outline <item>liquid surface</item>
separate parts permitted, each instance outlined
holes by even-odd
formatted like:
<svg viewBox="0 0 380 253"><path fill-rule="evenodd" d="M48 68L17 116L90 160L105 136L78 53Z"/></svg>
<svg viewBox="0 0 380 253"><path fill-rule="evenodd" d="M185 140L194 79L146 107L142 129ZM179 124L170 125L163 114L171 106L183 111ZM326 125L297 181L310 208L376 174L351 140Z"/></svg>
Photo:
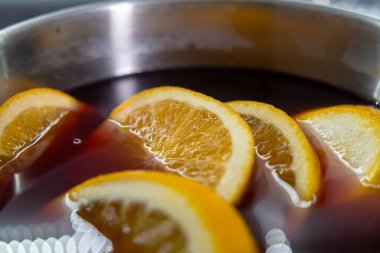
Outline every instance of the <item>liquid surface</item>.
<svg viewBox="0 0 380 253"><path fill-rule="evenodd" d="M294 252L338 252L341 248L347 252L380 252L380 246L378 242L380 231L380 194L376 192L368 192L355 186L355 198L350 195L343 201L337 201L342 196L347 196L344 191L339 191L341 185L345 185L351 174L343 170L337 174L334 164L326 164L327 171L325 175L323 192L314 206L308 209L295 208L284 190L278 186L269 171L262 166L257 165L257 173L252 177L251 184L242 202L239 206L239 210L251 228L261 247L265 248L265 233L275 226L285 231ZM68 210L62 207L62 199L56 198L71 187L93 176L114 171L147 168L161 170L161 165L147 163L146 151L136 144L133 136L121 134L115 125L103 124L88 136L80 131L75 131L61 139L70 140L64 150L75 151L55 164L55 156L45 155L38 168L34 165L32 171L44 168L43 164L49 164L48 169L42 169L43 173L28 183L27 187L22 187L24 174L20 174L14 179L0 178L4 183L0 191L3 207L0 211L0 228L6 227L14 232L12 238L0 232L0 241L9 242L15 238L21 242L24 236L15 236L21 233L17 226L21 225L29 229L37 224L47 223L56 228L61 227L54 233L46 232L41 238L46 239L52 236L59 238L74 232L71 227ZM91 116L94 120L90 127L94 130L112 109L131 96L142 90L156 86L171 85L186 87L204 93L222 101L243 100L252 100L270 103L291 115L308 109L339 104L366 104L365 102L345 93L312 81L273 73L236 69L184 69L186 70L164 71L128 76L117 79L104 81L69 91L75 97L98 108L101 116ZM82 129L87 121L79 120L76 129ZM37 238L34 232L28 235L31 241ZM80 145L75 144L74 140L80 140ZM57 150L57 145L49 148Z"/></svg>

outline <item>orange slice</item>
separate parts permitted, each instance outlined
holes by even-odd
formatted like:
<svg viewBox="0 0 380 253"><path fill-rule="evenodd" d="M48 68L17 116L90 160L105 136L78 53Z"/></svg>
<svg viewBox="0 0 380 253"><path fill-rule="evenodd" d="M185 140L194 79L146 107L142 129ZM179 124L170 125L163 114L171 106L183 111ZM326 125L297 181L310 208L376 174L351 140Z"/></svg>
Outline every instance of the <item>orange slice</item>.
<svg viewBox="0 0 380 253"><path fill-rule="evenodd" d="M245 253L258 252L255 242L251 236L249 230L235 209L210 189L198 183L173 175L165 173L146 171L122 172L109 174L92 179L70 190L66 198L67 205L85 222L89 222L111 241L113 246L113 252L137 252L141 253L160 252L176 253L181 252L223 253L240 252Z"/></svg>
<svg viewBox="0 0 380 253"><path fill-rule="evenodd" d="M7 163L11 161L44 136L49 130L55 124L65 115L70 111L75 109L79 106L79 102L70 96L62 92L47 88L35 88L18 94L10 98L0 106L0 171Z"/></svg>
<svg viewBox="0 0 380 253"><path fill-rule="evenodd" d="M344 105L330 107L309 111L299 115L296 118L304 130L310 135L314 137L315 141L322 141L324 147L336 157L345 167L349 168L356 173L363 185L375 188L380 188L380 110L373 107L366 106Z"/></svg>
<svg viewBox="0 0 380 253"><path fill-rule="evenodd" d="M321 173L318 159L304 134L296 122L284 112L268 104L250 101L234 101L227 104L239 113L251 128L255 143L256 154L265 162L267 168L270 169L277 182L289 192L294 203L300 205L306 205L313 200L321 184ZM293 193L295 188L296 194Z"/></svg>
<svg viewBox="0 0 380 253"><path fill-rule="evenodd" d="M236 202L244 191L250 176L253 165L253 141L248 125L230 108L224 104L208 96L182 88L170 87L159 87L142 92L131 98L115 109L108 118L114 122L117 122L126 134L133 135L135 140L151 155L155 157L157 163L161 164L164 171L175 173L187 178L197 181L214 189L230 202Z"/></svg>

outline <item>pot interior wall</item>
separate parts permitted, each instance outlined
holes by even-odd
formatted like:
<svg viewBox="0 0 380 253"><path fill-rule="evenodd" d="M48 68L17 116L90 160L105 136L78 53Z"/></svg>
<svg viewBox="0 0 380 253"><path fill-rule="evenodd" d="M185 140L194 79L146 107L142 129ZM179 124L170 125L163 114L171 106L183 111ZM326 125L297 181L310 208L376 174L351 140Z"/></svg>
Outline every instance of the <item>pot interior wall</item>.
<svg viewBox="0 0 380 253"><path fill-rule="evenodd" d="M0 97L0 101L20 90L36 85L44 85L62 89L67 89L109 78L148 71L192 67L232 67L262 69L315 79L354 93L368 100L375 102L380 100L379 70L380 48L380 32L377 20L351 13L306 3L271 1L246 1L217 3L210 1L196 1L176 3L163 1L149 2L135 2L90 5L48 15L10 27L0 32L0 77L7 79Z"/></svg>

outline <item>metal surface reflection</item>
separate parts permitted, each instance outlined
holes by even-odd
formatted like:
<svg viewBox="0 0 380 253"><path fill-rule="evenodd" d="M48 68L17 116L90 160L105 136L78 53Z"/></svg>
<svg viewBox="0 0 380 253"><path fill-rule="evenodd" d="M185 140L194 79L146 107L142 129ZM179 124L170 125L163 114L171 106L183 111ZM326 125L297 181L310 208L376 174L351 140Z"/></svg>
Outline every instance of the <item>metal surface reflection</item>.
<svg viewBox="0 0 380 253"><path fill-rule="evenodd" d="M305 2L271 0L254 2L247 1L216 3L212 1L197 1L174 3L170 1L136 2L91 5L49 15L11 27L0 32L0 70L1 76L9 79L20 78L39 84L65 89L107 78L140 72L184 67L205 66L244 67L277 71L323 81L327 83L352 92L372 101L380 100L377 90L380 71L380 37L379 20L365 16Z"/></svg>
<svg viewBox="0 0 380 253"><path fill-rule="evenodd" d="M376 0L303 0L306 1L310 1L314 3L324 5L328 5L333 7L360 13L371 16L376 17L380 17L380 2Z"/></svg>
<svg viewBox="0 0 380 253"><path fill-rule="evenodd" d="M121 9L117 6L110 6L110 10L112 11L112 15L110 17L110 26L114 28L109 30L110 33L111 51L114 56L113 63L113 76L119 76L128 73L133 72L133 53L128 51L133 45L133 37L132 30L134 25L133 22L133 6L131 5L125 7Z"/></svg>

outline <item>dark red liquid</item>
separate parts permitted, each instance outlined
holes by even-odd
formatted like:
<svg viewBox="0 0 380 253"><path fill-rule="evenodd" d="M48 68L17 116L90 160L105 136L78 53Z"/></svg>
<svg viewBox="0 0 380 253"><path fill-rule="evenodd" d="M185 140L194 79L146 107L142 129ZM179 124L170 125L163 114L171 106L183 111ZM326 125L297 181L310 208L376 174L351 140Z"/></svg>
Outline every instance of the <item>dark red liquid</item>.
<svg viewBox="0 0 380 253"><path fill-rule="evenodd" d="M185 70L162 71L129 76L100 82L69 91L76 98L95 107L101 112L101 117L95 113L78 112L86 117L78 117L69 124L72 131L67 131L58 137L38 161L31 167L26 169L32 176L32 180L20 182L29 186L15 195L13 183L9 183L0 194L3 207L0 211L0 226L6 224L14 226L25 224L54 221L61 218L67 210L60 210L51 201L73 186L87 179L97 175L115 171L147 168L160 170L160 166L148 159L144 150L138 147L131 137L124 135L110 122L100 125L110 111L126 99L142 90L156 86L171 85L185 87L204 93L222 101L243 100L253 100L269 103L285 111L291 115L308 109L339 104L369 104L364 101L345 93L316 82L284 75L240 69L189 69ZM260 169L252 180L252 184L241 204L239 210L250 226L261 247L265 248L264 235L272 227L278 227L286 232L294 252L375 252L380 252L380 192L373 191L360 194L356 197L347 196L339 190L342 182L334 182L337 176L326 177L326 186L316 204L309 208L300 209L292 205L287 194L276 183L264 169ZM63 147L65 156L59 158L55 154L60 154ZM74 139L81 139L80 145L72 143ZM70 232L69 226L62 230L62 234ZM334 199L328 199L329 192L335 194ZM334 201L342 197L343 201Z"/></svg>
<svg viewBox="0 0 380 253"><path fill-rule="evenodd" d="M70 172L66 175L63 174L71 169L64 166L69 166L70 162L77 157L78 152L85 141L88 137L102 121L103 119L99 112L96 108L86 105L82 105L78 110L69 113L60 119L59 123L53 126L43 138L20 155L17 159L22 161L33 156L33 162L27 166L20 167L26 163L16 161L10 163L7 169L12 170L13 166L18 172L11 176L3 175L4 180L8 180L9 184L4 184L4 193L6 197L1 199L0 205L6 206L0 211L0 225L18 223L52 199L66 190L66 186L67 178L74 175ZM63 173L62 175L55 175L58 172ZM42 152L33 152L42 149ZM75 168L76 170L81 168Z"/></svg>

